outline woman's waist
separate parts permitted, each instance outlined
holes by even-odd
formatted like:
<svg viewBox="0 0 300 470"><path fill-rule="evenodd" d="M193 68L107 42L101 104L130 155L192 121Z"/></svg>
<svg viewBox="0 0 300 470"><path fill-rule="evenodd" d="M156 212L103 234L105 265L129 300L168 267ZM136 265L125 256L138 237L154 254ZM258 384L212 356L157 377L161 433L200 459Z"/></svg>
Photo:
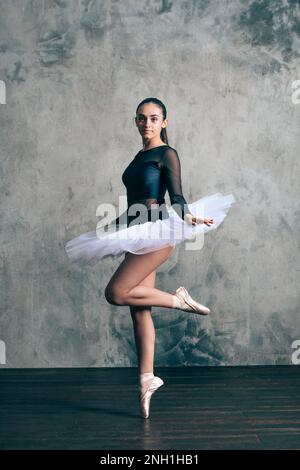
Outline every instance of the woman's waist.
<svg viewBox="0 0 300 470"><path fill-rule="evenodd" d="M128 208L129 208L135 205L138 205L145 206L141 208L143 209L144 208L146 209L155 208L159 206L164 206L166 203L164 197L163 199L151 198L144 198L142 199L128 199Z"/></svg>
<svg viewBox="0 0 300 470"><path fill-rule="evenodd" d="M127 209L128 217L131 220L137 218L140 224L149 221L161 220L165 219L169 217L169 213L166 206L165 200L159 200L152 198L145 199L137 199L130 202Z"/></svg>

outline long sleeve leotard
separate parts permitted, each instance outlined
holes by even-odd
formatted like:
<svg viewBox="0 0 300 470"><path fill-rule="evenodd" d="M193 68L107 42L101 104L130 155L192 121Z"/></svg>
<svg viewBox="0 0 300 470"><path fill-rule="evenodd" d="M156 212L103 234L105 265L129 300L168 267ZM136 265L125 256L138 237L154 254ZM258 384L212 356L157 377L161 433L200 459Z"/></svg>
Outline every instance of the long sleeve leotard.
<svg viewBox="0 0 300 470"><path fill-rule="evenodd" d="M114 222L116 224L127 224L127 226L135 224L134 220L137 216L137 223L142 223L153 219L153 214L159 209L157 216L160 220L169 217L165 204L165 194L167 189L169 194L171 205L179 216L184 219L185 214L190 213L187 202L183 196L181 178L181 167L179 158L176 150L168 145L161 145L138 153L124 171L122 175L122 180L127 190L127 200L128 206L127 211L119 216ZM146 219L141 220L140 213L137 213L133 205L138 203L143 204L145 208ZM130 208L134 209L131 214Z"/></svg>

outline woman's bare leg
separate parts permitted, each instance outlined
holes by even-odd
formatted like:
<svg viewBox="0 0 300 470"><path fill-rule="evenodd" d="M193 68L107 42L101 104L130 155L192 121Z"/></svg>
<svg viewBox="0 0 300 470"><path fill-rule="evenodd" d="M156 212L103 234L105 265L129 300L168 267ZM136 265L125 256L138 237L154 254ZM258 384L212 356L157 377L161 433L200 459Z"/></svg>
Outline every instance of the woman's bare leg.
<svg viewBox="0 0 300 470"><path fill-rule="evenodd" d="M152 372L153 374L154 366L155 334L155 329L152 317L151 307L144 307L130 306L130 311L133 323L135 340L138 360L139 372L140 374ZM139 285L150 287L155 287L156 271L152 271Z"/></svg>
<svg viewBox="0 0 300 470"><path fill-rule="evenodd" d="M174 295L149 286L139 284L160 265L167 260L172 253L174 248L171 245L160 250L141 255L138 255L130 253L126 254L125 258L110 280L105 290L105 296L108 302L114 305L146 306L158 306L170 308L174 307Z"/></svg>

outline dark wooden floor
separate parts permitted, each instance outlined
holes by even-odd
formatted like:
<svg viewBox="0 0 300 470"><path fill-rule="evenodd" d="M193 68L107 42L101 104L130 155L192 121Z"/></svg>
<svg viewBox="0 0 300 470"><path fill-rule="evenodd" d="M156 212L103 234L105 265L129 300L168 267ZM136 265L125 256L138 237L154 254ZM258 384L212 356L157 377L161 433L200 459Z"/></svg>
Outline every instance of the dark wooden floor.
<svg viewBox="0 0 300 470"><path fill-rule="evenodd" d="M36 369L0 369L0 449L86 449L90 450L139 449L147 450L156 449L300 449L300 368L293 365L282 366L212 367L193 367L155 368L155 374L163 378L165 385L159 389L152 399L149 419L140 418L138 404L138 371L134 368L76 368Z"/></svg>

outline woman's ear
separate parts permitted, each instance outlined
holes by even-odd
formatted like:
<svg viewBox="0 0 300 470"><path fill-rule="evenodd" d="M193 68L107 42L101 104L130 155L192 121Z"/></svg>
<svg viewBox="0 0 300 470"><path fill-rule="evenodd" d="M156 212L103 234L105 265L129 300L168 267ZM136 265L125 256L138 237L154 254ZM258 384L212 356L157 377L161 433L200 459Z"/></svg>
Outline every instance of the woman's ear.
<svg viewBox="0 0 300 470"><path fill-rule="evenodd" d="M168 123L168 119L167 118L163 121L162 126L164 128L166 128Z"/></svg>

